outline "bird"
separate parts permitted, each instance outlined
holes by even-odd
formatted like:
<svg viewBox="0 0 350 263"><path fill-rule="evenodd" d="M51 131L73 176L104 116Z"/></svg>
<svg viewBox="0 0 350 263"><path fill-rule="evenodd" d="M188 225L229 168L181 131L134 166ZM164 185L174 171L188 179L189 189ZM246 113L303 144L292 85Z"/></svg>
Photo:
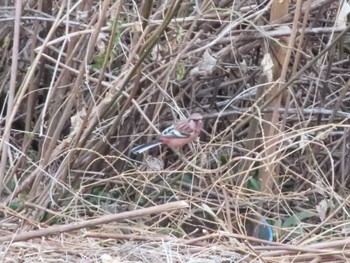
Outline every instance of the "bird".
<svg viewBox="0 0 350 263"><path fill-rule="evenodd" d="M196 139L199 135L202 129L203 124L202 122L203 118L201 114L197 113L194 113L184 120L180 120L164 130L155 141L137 146L130 151L135 154L139 154L159 145L165 144L172 148L179 148L183 146Z"/></svg>

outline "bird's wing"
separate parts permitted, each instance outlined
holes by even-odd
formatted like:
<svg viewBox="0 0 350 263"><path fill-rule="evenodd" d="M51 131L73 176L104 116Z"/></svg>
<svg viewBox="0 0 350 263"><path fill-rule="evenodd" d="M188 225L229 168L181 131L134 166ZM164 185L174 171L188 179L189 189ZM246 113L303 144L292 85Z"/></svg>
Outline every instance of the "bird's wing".
<svg viewBox="0 0 350 263"><path fill-rule="evenodd" d="M172 125L164 130L161 135L162 137L173 138L186 138L190 137L190 133L187 133L187 131L178 129L176 129L174 125Z"/></svg>

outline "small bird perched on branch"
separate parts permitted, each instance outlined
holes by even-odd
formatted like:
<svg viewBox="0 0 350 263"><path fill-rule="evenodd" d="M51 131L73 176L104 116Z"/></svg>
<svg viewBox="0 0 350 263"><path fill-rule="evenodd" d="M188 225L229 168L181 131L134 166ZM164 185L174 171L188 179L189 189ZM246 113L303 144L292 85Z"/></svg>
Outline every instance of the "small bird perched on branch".
<svg viewBox="0 0 350 263"><path fill-rule="evenodd" d="M132 149L132 153L137 154L141 153L161 144L165 144L173 148L178 148L183 146L196 139L199 135L201 131L203 123L202 122L203 117L198 113L191 114L187 120L181 120L169 127L164 130L155 141L148 143L140 145Z"/></svg>

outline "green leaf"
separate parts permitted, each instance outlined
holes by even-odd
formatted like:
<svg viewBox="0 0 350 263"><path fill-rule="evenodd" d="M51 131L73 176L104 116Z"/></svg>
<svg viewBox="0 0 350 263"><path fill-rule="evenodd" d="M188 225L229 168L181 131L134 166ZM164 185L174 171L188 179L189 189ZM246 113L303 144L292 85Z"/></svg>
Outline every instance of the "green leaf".
<svg viewBox="0 0 350 263"><path fill-rule="evenodd" d="M188 184L192 184L193 180L193 178L192 174L184 174L182 178L182 181Z"/></svg>
<svg viewBox="0 0 350 263"><path fill-rule="evenodd" d="M139 199L139 202L137 204L138 206L143 207L148 201L146 200L148 199L143 198Z"/></svg>
<svg viewBox="0 0 350 263"><path fill-rule="evenodd" d="M177 71L176 76L177 80L181 80L184 79L186 72L185 67L183 62L179 62L177 65Z"/></svg>
<svg viewBox="0 0 350 263"><path fill-rule="evenodd" d="M247 188L255 191L260 191L260 183L258 179L254 177L251 177L248 181Z"/></svg>
<svg viewBox="0 0 350 263"><path fill-rule="evenodd" d="M228 155L222 155L218 158L220 159L220 163L221 165L225 165L230 159Z"/></svg>
<svg viewBox="0 0 350 263"><path fill-rule="evenodd" d="M24 133L28 138L33 139L34 139L35 135L33 132L31 132L25 131Z"/></svg>
<svg viewBox="0 0 350 263"><path fill-rule="evenodd" d="M303 212L296 213L288 218L283 222L282 227L288 227L295 226L299 225L301 221L312 217L316 214L309 211L301 211Z"/></svg>
<svg viewBox="0 0 350 263"><path fill-rule="evenodd" d="M95 64L94 62L91 66L93 67L91 68L97 69L101 69L105 58L105 53L101 53L103 54L99 54L95 59Z"/></svg>
<svg viewBox="0 0 350 263"><path fill-rule="evenodd" d="M11 201L11 203L9 205L10 209L15 210L15 211L22 206L20 202L13 200L15 201Z"/></svg>

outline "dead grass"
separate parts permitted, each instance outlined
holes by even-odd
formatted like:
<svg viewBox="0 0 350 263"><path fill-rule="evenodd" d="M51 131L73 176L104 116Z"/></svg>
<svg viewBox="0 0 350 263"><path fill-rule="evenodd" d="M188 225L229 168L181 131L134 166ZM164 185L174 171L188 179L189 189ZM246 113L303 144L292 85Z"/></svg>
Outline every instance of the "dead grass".
<svg viewBox="0 0 350 263"><path fill-rule="evenodd" d="M1 238L0 255L3 262L118 262L343 262L350 258L349 241L349 112L349 52L346 4L341 1L294 1L285 7L278 1L141 1L77 1L73 3L63 1L16 1L16 7L0 1L0 49L1 53L0 80L0 148ZM177 152L164 147L152 150L143 156L133 156L129 150L137 144L152 140L156 133L172 122L193 112L202 112L206 120L200 140ZM265 226L274 232L273 242L258 234Z"/></svg>

